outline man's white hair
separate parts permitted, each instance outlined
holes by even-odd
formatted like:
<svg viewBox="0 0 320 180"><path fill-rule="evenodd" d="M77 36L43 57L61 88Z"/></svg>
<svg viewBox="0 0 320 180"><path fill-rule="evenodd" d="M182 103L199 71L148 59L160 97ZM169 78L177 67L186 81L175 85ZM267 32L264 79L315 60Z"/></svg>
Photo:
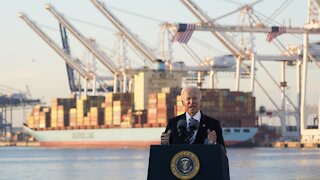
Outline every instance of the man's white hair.
<svg viewBox="0 0 320 180"><path fill-rule="evenodd" d="M186 90L196 91L197 93L197 95L198 93L201 101L201 93L200 89L196 86L188 86L184 87L181 91L181 97Z"/></svg>

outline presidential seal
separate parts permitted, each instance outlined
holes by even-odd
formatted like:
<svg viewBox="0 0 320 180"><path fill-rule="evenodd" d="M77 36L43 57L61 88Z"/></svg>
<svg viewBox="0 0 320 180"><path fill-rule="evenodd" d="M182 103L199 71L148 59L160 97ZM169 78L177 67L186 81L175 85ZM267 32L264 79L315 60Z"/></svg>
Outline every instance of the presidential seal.
<svg viewBox="0 0 320 180"><path fill-rule="evenodd" d="M189 151L182 151L175 154L175 155L172 159L170 164L171 170L175 177L185 180L187 179L191 179L195 176L196 176L200 168L200 163L198 157L193 153Z"/></svg>

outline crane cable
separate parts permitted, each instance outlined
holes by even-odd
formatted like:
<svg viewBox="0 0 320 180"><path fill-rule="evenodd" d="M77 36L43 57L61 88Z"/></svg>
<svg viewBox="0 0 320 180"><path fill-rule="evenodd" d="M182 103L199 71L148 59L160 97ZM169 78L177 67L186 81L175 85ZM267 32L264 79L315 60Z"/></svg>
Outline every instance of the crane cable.
<svg viewBox="0 0 320 180"><path fill-rule="evenodd" d="M268 17L266 24L268 24L277 16L286 8L294 1L292 0L287 0L281 4L273 13L270 17Z"/></svg>

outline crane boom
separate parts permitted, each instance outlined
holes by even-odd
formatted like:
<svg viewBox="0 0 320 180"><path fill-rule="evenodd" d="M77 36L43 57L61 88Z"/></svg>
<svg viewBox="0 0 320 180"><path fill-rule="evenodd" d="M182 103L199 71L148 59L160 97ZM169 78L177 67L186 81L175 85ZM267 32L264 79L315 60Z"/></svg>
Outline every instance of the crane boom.
<svg viewBox="0 0 320 180"><path fill-rule="evenodd" d="M83 78L92 80L91 79L93 78L91 74L87 72L87 70L82 67L77 63L77 59L73 58L70 54L68 54L63 50L51 39L37 26L35 22L31 21L27 16L27 15L22 12L21 12L17 15L26 22L42 39L58 53L66 62L69 65L80 74Z"/></svg>
<svg viewBox="0 0 320 180"><path fill-rule="evenodd" d="M67 54L70 54L70 50L69 46L67 33L65 27L62 26L60 22L59 25L61 37L63 48ZM74 70L66 63L67 74L68 74L69 87L72 93L77 91L77 88L75 84L75 79Z"/></svg>
<svg viewBox="0 0 320 180"><path fill-rule="evenodd" d="M206 23L202 24L198 24L195 26L195 30L198 31L211 31L224 32L251 33L267 33L272 32L273 27L267 26L244 26L224 25L220 25L209 23ZM285 33L294 34L302 34L306 33L311 34L320 34L319 28L315 28L309 29L311 28L297 27L284 27L285 29ZM170 24L170 29L177 31L179 28L179 24Z"/></svg>
<svg viewBox="0 0 320 180"><path fill-rule="evenodd" d="M218 32L213 30L210 30L212 34L218 38L223 44L227 49L231 51L231 53L237 57L241 57L241 53L242 54L240 49L226 34L222 32ZM209 17L202 11L200 7L198 7L195 3L190 0L181 0L181 1L195 16L199 19L201 23L210 23L210 17Z"/></svg>
<svg viewBox="0 0 320 180"><path fill-rule="evenodd" d="M53 6L49 4L46 4L45 7L48 11L52 13L56 19L74 35L92 54L99 59L100 62L109 70L114 74L114 73L118 73L119 71L116 66L110 58L105 54L103 50L102 50L93 42L84 36L77 30L65 19L61 13L57 12Z"/></svg>
<svg viewBox="0 0 320 180"><path fill-rule="evenodd" d="M152 63L156 62L157 58L158 59L154 53L138 39L138 37L131 32L130 31L124 24L120 22L120 20L115 17L105 6L104 3L101 2L97 0L91 0L91 1L104 16L108 18L111 22L126 38L142 55Z"/></svg>

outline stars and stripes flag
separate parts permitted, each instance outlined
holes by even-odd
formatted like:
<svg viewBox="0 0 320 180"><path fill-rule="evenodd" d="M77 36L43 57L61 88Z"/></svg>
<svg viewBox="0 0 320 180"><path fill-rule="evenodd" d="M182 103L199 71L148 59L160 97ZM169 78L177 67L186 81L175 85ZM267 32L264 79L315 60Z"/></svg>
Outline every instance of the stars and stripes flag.
<svg viewBox="0 0 320 180"><path fill-rule="evenodd" d="M271 30L272 31L268 33L267 36L266 40L269 42L270 42L275 38L280 35L286 32L286 29L283 25L282 27L276 26L272 26Z"/></svg>
<svg viewBox="0 0 320 180"><path fill-rule="evenodd" d="M191 37L195 29L195 24L178 24L178 30L174 35L172 39L172 42L177 42L175 41L182 43L187 44L187 43Z"/></svg>

